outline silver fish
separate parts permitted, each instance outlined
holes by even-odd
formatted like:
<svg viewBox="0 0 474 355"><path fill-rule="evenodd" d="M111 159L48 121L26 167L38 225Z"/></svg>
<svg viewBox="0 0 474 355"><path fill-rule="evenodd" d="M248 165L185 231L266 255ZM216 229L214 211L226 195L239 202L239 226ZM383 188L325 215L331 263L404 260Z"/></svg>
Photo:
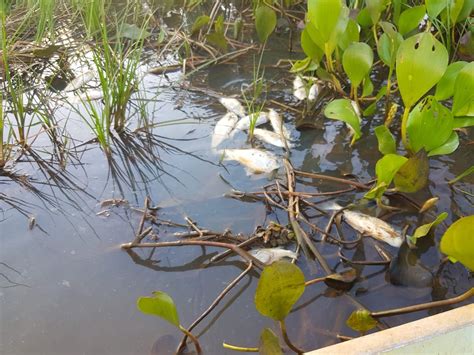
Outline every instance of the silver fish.
<svg viewBox="0 0 474 355"><path fill-rule="evenodd" d="M262 150L256 149L226 149L223 153L223 160L232 160L237 161L246 167L248 173L269 173L279 168L280 168L281 164L278 158L273 154Z"/></svg>
<svg viewBox="0 0 474 355"><path fill-rule="evenodd" d="M211 145L213 149L217 148L226 138L228 138L238 120L238 116L232 112L228 112L218 121L214 129L213 136L212 135Z"/></svg>
<svg viewBox="0 0 474 355"><path fill-rule="evenodd" d="M300 76L296 76L293 82L293 95L299 100L304 100L307 98L306 85L302 78Z"/></svg>
<svg viewBox="0 0 474 355"><path fill-rule="evenodd" d="M273 109L269 109L268 113L268 117L270 121L270 123L274 131L281 136L283 136L285 139L290 140L291 138L290 133L286 126L284 124L281 116Z"/></svg>
<svg viewBox="0 0 474 355"><path fill-rule="evenodd" d="M219 100L222 105L230 112L234 113L240 117L244 117L246 114L245 110L241 103L236 99L232 98L220 98Z"/></svg>
<svg viewBox="0 0 474 355"><path fill-rule="evenodd" d="M80 88L93 79L94 79L94 72L92 71L88 71L84 73L79 75L70 82L69 83L63 91L63 92L67 92L74 91Z"/></svg>
<svg viewBox="0 0 474 355"><path fill-rule="evenodd" d="M255 128L253 132L253 135L258 139L264 142L278 147L285 148L285 143L282 138L282 136L274 132L263 129ZM291 148L293 146L291 143L287 143L288 148Z"/></svg>
<svg viewBox="0 0 474 355"><path fill-rule="evenodd" d="M260 248L249 251L250 256L251 255L263 263L263 264L268 265L283 258L297 259L297 253L292 251L279 248Z"/></svg>
<svg viewBox="0 0 474 355"><path fill-rule="evenodd" d="M319 93L319 85L316 83L310 87L308 94L308 100L311 101L315 101Z"/></svg>
<svg viewBox="0 0 474 355"><path fill-rule="evenodd" d="M261 113L254 113L246 116L240 119L237 123L235 127L235 129L232 133L231 136L236 132L240 130L247 130L251 127L250 126L252 120L255 120L255 126L257 126L265 123L268 122L269 118L268 119L268 114L264 112L259 112Z"/></svg>

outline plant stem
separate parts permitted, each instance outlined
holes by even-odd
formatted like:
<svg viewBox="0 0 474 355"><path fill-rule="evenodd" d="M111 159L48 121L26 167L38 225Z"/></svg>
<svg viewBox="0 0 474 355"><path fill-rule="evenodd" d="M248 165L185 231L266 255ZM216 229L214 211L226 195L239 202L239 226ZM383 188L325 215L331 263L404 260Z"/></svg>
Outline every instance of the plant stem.
<svg viewBox="0 0 474 355"><path fill-rule="evenodd" d="M236 351L243 352L259 352L259 348L252 348L235 346L224 342L223 345L224 348Z"/></svg>
<svg viewBox="0 0 474 355"><path fill-rule="evenodd" d="M325 48L324 53L325 51L326 60L327 70L331 73L335 72L334 71L334 67L333 67L331 54L329 51L329 44L327 43L325 43Z"/></svg>
<svg viewBox="0 0 474 355"><path fill-rule="evenodd" d="M410 110L411 107L405 107L402 119L401 128L402 141L404 146L406 150L410 150L409 144L407 136L407 123Z"/></svg>
<svg viewBox="0 0 474 355"><path fill-rule="evenodd" d="M287 333L286 326L284 320L280 320L279 323L282 335L285 342L290 348L290 349L294 351L298 354L303 354L304 352L304 351L295 346L290 340Z"/></svg>
<svg viewBox="0 0 474 355"><path fill-rule="evenodd" d="M390 103L391 85L391 80L393 73L393 66L390 66L387 81L386 89L386 93L385 114L386 119L388 114Z"/></svg>
<svg viewBox="0 0 474 355"><path fill-rule="evenodd" d="M180 325L179 324L179 329L188 337L191 339L195 346L197 354L200 355L202 355L202 350L198 340L192 333L185 328Z"/></svg>
<svg viewBox="0 0 474 355"><path fill-rule="evenodd" d="M474 296L474 287L460 295L456 297L448 299L437 301L420 304L412 306L377 312L372 312L370 315L375 318L399 315L402 314L416 312L433 308L446 306L451 305L462 302Z"/></svg>
<svg viewBox="0 0 474 355"><path fill-rule="evenodd" d="M326 280L326 277L319 277L321 278L317 278L310 280L309 280L305 282L305 286L307 286L321 282L322 282Z"/></svg>

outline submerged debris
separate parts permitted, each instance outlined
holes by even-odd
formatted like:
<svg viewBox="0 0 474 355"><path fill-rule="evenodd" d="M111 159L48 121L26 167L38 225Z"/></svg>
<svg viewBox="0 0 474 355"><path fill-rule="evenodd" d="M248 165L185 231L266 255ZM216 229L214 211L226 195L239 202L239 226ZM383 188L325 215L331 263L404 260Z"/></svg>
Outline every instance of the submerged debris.
<svg viewBox="0 0 474 355"><path fill-rule="evenodd" d="M281 164L277 156L269 152L257 149L227 149L223 151L223 160L233 160L237 161L246 167L248 173L269 173L280 168Z"/></svg>

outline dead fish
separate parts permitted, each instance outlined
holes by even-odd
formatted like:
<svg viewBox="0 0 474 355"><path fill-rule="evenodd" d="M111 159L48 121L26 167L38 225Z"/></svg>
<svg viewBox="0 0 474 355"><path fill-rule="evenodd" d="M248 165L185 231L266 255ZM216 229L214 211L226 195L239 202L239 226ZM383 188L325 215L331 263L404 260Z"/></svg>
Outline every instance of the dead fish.
<svg viewBox="0 0 474 355"><path fill-rule="evenodd" d="M400 247L403 243L403 238L400 232L396 231L393 227L386 222L378 218L361 213L345 209L342 212L344 219L350 226L365 236L369 236L395 247ZM331 202L326 204L321 204L320 207L327 210L341 210L343 207L334 202Z"/></svg>
<svg viewBox="0 0 474 355"><path fill-rule="evenodd" d="M439 200L439 197L434 197L425 201L419 211L419 213L424 213L435 206Z"/></svg>
<svg viewBox="0 0 474 355"><path fill-rule="evenodd" d="M253 132L253 135L258 139L264 142L278 147L285 148L285 143L282 138L282 136L274 132L267 130L263 129L255 128ZM291 143L287 143L289 149L293 146Z"/></svg>
<svg viewBox="0 0 474 355"><path fill-rule="evenodd" d="M316 100L318 95L319 95L319 85L316 83L310 87L308 94L308 100L310 101L314 101Z"/></svg>
<svg viewBox="0 0 474 355"><path fill-rule="evenodd" d="M260 112L258 113L254 113L246 116L240 119L235 126L235 130L231 133L231 137L236 132L240 130L248 130L250 127L252 120L255 120L255 126L258 126L267 122L268 122L269 118L268 119L268 114L264 112Z"/></svg>
<svg viewBox="0 0 474 355"><path fill-rule="evenodd" d="M297 253L293 251L287 250L280 248L260 248L249 251L249 254L257 259L264 264L268 265L283 258L297 259Z"/></svg>
<svg viewBox="0 0 474 355"><path fill-rule="evenodd" d="M92 71L88 71L84 73L79 75L70 82L69 83L63 91L63 92L67 92L74 91L80 88L90 81L94 79L94 72Z"/></svg>
<svg viewBox="0 0 474 355"><path fill-rule="evenodd" d="M268 113L268 117L270 121L270 123L274 131L278 134L284 137L285 139L290 140L291 138L289 131L285 125L284 124L281 116L273 109L269 109Z"/></svg>
<svg viewBox="0 0 474 355"><path fill-rule="evenodd" d="M278 158L273 154L262 150L256 149L226 149L223 154L223 160L232 160L237 161L247 168L247 173L269 173L275 170L280 168L281 164Z"/></svg>
<svg viewBox="0 0 474 355"><path fill-rule="evenodd" d="M96 89L92 90L88 90L81 94L72 96L67 98L67 100L70 104L75 103L79 103L93 101L103 99L104 95L103 91L99 89Z"/></svg>
<svg viewBox="0 0 474 355"><path fill-rule="evenodd" d="M214 129L214 132L212 138L211 145L213 149L214 149L226 139L230 134L236 124L238 120L238 116L233 112L229 112L223 116L217 123Z"/></svg>
<svg viewBox="0 0 474 355"><path fill-rule="evenodd" d="M232 98L220 98L219 100L222 105L230 112L232 112L236 114L236 115L240 117L244 117L246 114L245 110L241 103L236 99Z"/></svg>
<svg viewBox="0 0 474 355"><path fill-rule="evenodd" d="M35 227L36 223L36 219L35 216L29 216L28 221L28 229L31 230Z"/></svg>
<svg viewBox="0 0 474 355"><path fill-rule="evenodd" d="M293 94L297 99L301 101L306 99L307 98L306 85L302 78L300 76L296 76L293 82Z"/></svg>

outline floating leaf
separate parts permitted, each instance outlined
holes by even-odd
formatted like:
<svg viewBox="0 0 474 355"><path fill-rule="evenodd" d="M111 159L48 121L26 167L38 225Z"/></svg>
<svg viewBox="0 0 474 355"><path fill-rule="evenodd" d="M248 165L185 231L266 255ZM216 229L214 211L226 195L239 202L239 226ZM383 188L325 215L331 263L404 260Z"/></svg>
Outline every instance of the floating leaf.
<svg viewBox="0 0 474 355"><path fill-rule="evenodd" d="M445 219L449 216L447 212L444 212L439 215L438 215L436 219L430 223L424 224L416 229L414 234L412 235L414 236L409 236L410 241L414 244L416 244L417 240L418 239L427 235L430 231L430 230L434 228Z"/></svg>
<svg viewBox="0 0 474 355"><path fill-rule="evenodd" d="M425 15L425 8L424 4L419 6L415 6L406 10L402 12L398 21L398 25L400 34L404 35L408 33L418 27L418 25L422 20Z"/></svg>
<svg viewBox="0 0 474 355"><path fill-rule="evenodd" d="M351 268L350 269L344 270L338 273L334 273L329 275L325 277L324 282L327 286L340 290L344 290L346 291L351 289L355 282L357 278L357 271Z"/></svg>
<svg viewBox="0 0 474 355"><path fill-rule="evenodd" d="M472 271L474 271L474 215L461 218L451 225L446 231L441 240L440 246L441 252L462 263Z"/></svg>
<svg viewBox="0 0 474 355"><path fill-rule="evenodd" d="M119 32L119 36L125 38L127 38L133 40L142 40L150 36L150 33L134 24L128 24L124 23L121 27Z"/></svg>
<svg viewBox="0 0 474 355"><path fill-rule="evenodd" d="M409 160L407 158L396 154L388 154L383 157L377 161L376 166L376 172L378 183L383 182L388 186L389 186L398 170Z"/></svg>
<svg viewBox="0 0 474 355"><path fill-rule="evenodd" d="M409 158L400 168L394 176L394 183L398 191L411 193L419 190L426 186L428 182L429 170L429 161L425 150L421 149L415 155Z"/></svg>
<svg viewBox="0 0 474 355"><path fill-rule="evenodd" d="M197 33L200 29L210 23L210 17L206 15L200 15L195 21L192 26L191 33L192 34L193 34Z"/></svg>
<svg viewBox="0 0 474 355"><path fill-rule="evenodd" d="M373 53L371 47L365 43L357 42L358 43L353 43L344 51L343 56L343 67L351 82L354 87L357 87L368 74L370 70L373 63Z"/></svg>
<svg viewBox="0 0 474 355"><path fill-rule="evenodd" d="M259 355L279 355L283 354L280 346L278 337L275 334L270 328L264 328L260 336Z"/></svg>
<svg viewBox="0 0 474 355"><path fill-rule="evenodd" d="M381 198L383 194L384 194L388 187L388 185L387 184L383 182L379 182L377 185L367 192L364 196L365 199L376 199Z"/></svg>
<svg viewBox="0 0 474 355"><path fill-rule="evenodd" d="M448 65L448 54L446 48L430 33L425 32L413 36L405 40L398 49L396 63L397 68L396 73L400 91L405 107L411 107L429 90L441 79Z"/></svg>
<svg viewBox="0 0 474 355"><path fill-rule="evenodd" d="M347 320L346 323L352 329L363 333L368 331L372 329L377 326L377 321L371 316L370 312L366 310L360 309L361 310L354 311Z"/></svg>
<svg viewBox="0 0 474 355"><path fill-rule="evenodd" d="M290 262L284 261L277 261L264 268L257 286L255 297L255 304L258 311L263 315L279 321L284 320L293 306L303 293L305 288L305 282L303 273L298 267Z"/></svg>
<svg viewBox="0 0 474 355"><path fill-rule="evenodd" d="M382 126L379 126L374 129L378 142L378 148L381 153L385 155L388 154L395 154L396 152L396 144L395 139L388 128L384 125L380 125Z"/></svg>
<svg viewBox="0 0 474 355"><path fill-rule="evenodd" d="M454 116L474 116L474 61L464 66L463 70L460 70L457 76L454 87L454 92L452 112L453 112Z"/></svg>
<svg viewBox="0 0 474 355"><path fill-rule="evenodd" d="M428 152L443 145L450 137L452 133L453 123L453 117L451 111L438 102L434 97L429 96L416 105L414 109L410 113L407 123L407 130L410 142L411 149L416 152L423 148Z"/></svg>
<svg viewBox="0 0 474 355"><path fill-rule="evenodd" d="M255 14L255 23L256 29L259 39L262 43L266 41L275 28L277 23L277 17L275 11L269 7L264 5L261 5L256 9Z"/></svg>
<svg viewBox="0 0 474 355"><path fill-rule="evenodd" d="M454 88L456 79L459 73L468 63L463 61L458 61L453 63L452 63L447 67L446 71L443 76L438 83L436 87L435 98L438 100L445 100L450 98L454 93Z"/></svg>
<svg viewBox="0 0 474 355"><path fill-rule="evenodd" d="M442 145L441 146L430 151L428 154L429 157L437 155L445 155L453 153L458 147L459 145L459 138L456 132L453 131L447 141Z"/></svg>
<svg viewBox="0 0 474 355"><path fill-rule="evenodd" d="M161 318L178 327L180 326L179 319L176 307L172 298L168 294L158 291L154 291L152 297L140 297L137 301L137 306L140 311L146 314L157 316Z"/></svg>
<svg viewBox="0 0 474 355"><path fill-rule="evenodd" d="M353 106L351 101L347 99L337 99L330 102L325 108L324 113L326 117L343 121L347 123L353 130L354 134L351 144L356 140L360 138L361 134L360 125L360 119Z"/></svg>

